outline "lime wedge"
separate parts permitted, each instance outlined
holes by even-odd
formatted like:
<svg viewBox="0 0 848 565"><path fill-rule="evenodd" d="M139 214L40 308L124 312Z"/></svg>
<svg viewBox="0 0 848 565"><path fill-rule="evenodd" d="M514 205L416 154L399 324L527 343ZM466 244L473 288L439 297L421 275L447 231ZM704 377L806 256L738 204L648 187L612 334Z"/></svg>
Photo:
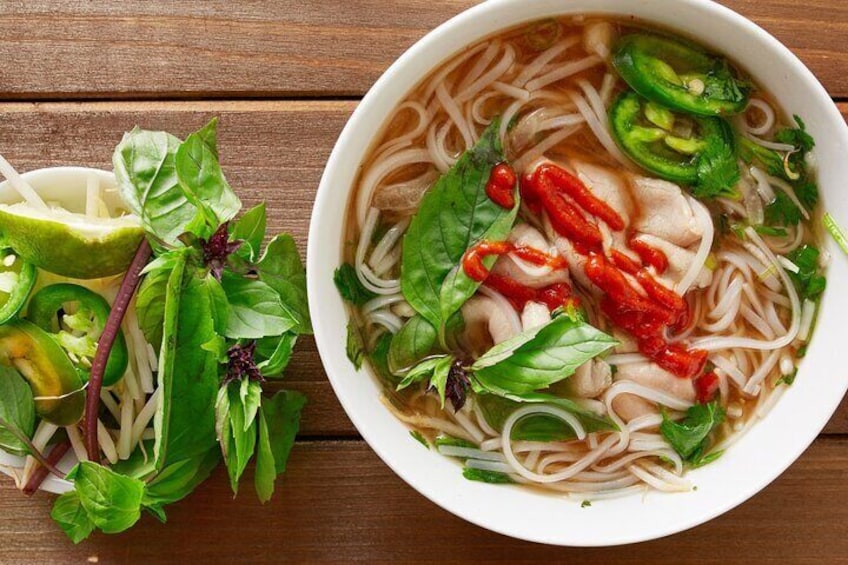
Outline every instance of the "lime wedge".
<svg viewBox="0 0 848 565"><path fill-rule="evenodd" d="M109 172L73 167L59 167L26 173L20 177L36 192L26 201L22 200L21 191L13 189L8 182L0 183L0 240L6 246L13 248L21 258L46 271L64 276L82 279L100 278L118 274L126 270L145 233L138 218L126 212L115 187L114 176Z"/></svg>

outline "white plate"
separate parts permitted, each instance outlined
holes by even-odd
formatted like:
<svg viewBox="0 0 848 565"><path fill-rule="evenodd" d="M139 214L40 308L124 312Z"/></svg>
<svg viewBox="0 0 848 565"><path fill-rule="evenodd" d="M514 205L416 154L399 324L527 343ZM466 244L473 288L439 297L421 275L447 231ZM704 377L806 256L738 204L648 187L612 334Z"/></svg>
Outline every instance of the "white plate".
<svg viewBox="0 0 848 565"><path fill-rule="evenodd" d="M519 487L481 484L464 480L457 462L424 448L409 436L409 430L379 403L380 386L365 370L355 371L345 355L347 313L332 281L333 271L341 263L342 231L351 189L361 161L391 111L425 75L462 48L500 30L545 17L586 13L630 16L686 34L723 53L749 71L787 112L802 115L816 140L820 187L825 208L843 225L848 226L848 199L844 194L848 168L848 129L833 102L809 70L784 46L755 24L726 8L705 0L490 0L441 25L400 57L372 88L348 122L328 162L314 206L308 242L307 265L310 306L317 345L332 386L350 418L369 445L400 477L439 506L475 524L510 536L545 543L576 546L601 546L635 542L661 537L696 526L727 511L754 495L784 471L813 441L835 410L848 387L846 363L837 361L837 351L844 346L844 319L848 309L848 297L842 290L848 282L848 261L828 238L826 248L834 257L815 335L796 380L771 412L714 463L687 475L699 489L683 494L652 493L598 502L587 508L572 500Z"/></svg>

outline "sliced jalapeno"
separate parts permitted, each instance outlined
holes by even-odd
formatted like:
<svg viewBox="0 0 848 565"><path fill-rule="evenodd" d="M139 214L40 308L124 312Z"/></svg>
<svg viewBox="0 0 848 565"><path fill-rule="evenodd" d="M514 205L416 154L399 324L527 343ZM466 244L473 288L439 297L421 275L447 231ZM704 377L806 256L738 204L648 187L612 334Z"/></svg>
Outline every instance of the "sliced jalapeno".
<svg viewBox="0 0 848 565"><path fill-rule="evenodd" d="M635 33L621 37L614 48L613 64L620 75L633 89L646 98L674 109L700 115L732 115L742 112L748 104L748 87L738 79L725 59L708 54L696 46L663 36L641 33Z"/></svg>
<svg viewBox="0 0 848 565"><path fill-rule="evenodd" d="M33 295L28 308L27 319L50 334L68 355L75 365L83 381L87 382L90 372L90 368L97 349L97 343L104 328L110 312L110 306L102 296L82 286L68 283L61 283L44 287ZM128 351L123 333L119 331L109 356L104 374L103 385L108 386L114 384L121 379L128 365Z"/></svg>
<svg viewBox="0 0 848 565"><path fill-rule="evenodd" d="M57 343L44 331L28 321L17 319L0 326L0 364L7 366L14 367L29 384L35 398L36 413L45 420L60 426L67 426L76 423L82 416L85 399L82 380L68 357Z"/></svg>
<svg viewBox="0 0 848 565"><path fill-rule="evenodd" d="M702 156L709 153L712 159L723 159L728 163L711 163L711 167L726 165L731 168L735 167L735 146L731 127L721 118L684 115L646 100L634 92L628 91L619 96L612 105L610 111L610 124L616 142L630 158L645 169L661 178L681 184L694 185L703 180L701 175L705 168L699 166Z"/></svg>
<svg viewBox="0 0 848 565"><path fill-rule="evenodd" d="M36 281L37 275L36 267L20 258L11 248L0 249L0 324L5 323L16 315L25 303Z"/></svg>

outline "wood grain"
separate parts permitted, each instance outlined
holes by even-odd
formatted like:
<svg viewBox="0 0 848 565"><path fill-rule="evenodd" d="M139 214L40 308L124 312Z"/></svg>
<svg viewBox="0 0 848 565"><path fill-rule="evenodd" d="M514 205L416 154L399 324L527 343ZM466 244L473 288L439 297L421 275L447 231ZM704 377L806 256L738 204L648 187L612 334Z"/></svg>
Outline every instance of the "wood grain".
<svg viewBox="0 0 848 565"><path fill-rule="evenodd" d="M389 10L384 0L255 1L233 2L229 0L132 2L16 0L0 3L0 96L7 99L130 98L336 97L362 95L397 56L432 28L476 3L470 0L393 0ZM843 72L848 62L843 46L848 42L848 3L828 0L724 0L725 4L764 27L799 55L835 97L848 96L848 75Z"/></svg>
<svg viewBox="0 0 848 565"><path fill-rule="evenodd" d="M848 517L848 491L846 485L848 462L848 438L819 440L784 475L745 504L704 526L660 540L621 548L593 549L557 548L517 541L483 530L440 509L403 483L361 442L312 442L296 444L286 476L273 501L264 507L256 501L247 480L239 497L233 501L224 473L217 473L186 500L168 508L168 523L164 525L147 515L131 530L119 536L96 535L77 546L71 546L47 517L52 499L42 493L29 500L19 495L7 480L0 481L0 514L15 517L0 523L0 562L79 562L95 557L102 563L163 563L167 562L248 563L288 561L299 562L361 560L366 562L525 561L554 560L561 563L576 559L609 563L764 562L768 560L826 563L845 562L848 550L844 527Z"/></svg>

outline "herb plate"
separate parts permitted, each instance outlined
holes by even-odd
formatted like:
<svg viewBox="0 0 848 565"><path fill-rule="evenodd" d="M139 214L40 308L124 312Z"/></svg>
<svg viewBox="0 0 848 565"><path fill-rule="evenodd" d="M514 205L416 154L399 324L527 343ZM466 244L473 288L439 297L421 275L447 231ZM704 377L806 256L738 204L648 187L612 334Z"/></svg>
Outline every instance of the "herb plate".
<svg viewBox="0 0 848 565"><path fill-rule="evenodd" d="M848 310L848 296L837 291L848 283L848 261L830 239L824 246L834 259L828 271L829 289L823 296L817 329L794 384L786 390L773 409L744 435L716 462L687 474L698 488L688 493L634 495L581 506L580 500L547 494L516 486L493 485L465 480L457 462L422 447L380 402L380 386L365 368L356 372L345 355L347 312L333 284L333 271L341 261L344 223L354 181L365 154L391 112L428 72L462 49L502 29L548 17L591 13L638 19L685 34L725 54L747 69L789 114L804 114L810 132L817 140L818 177L825 208L842 225L848 224L848 201L843 194L843 179L848 177L848 128L829 96L813 75L789 50L761 28L731 10L707 0L679 0L675 2L638 2L623 0L490 0L473 8L437 28L400 57L376 83L354 113L332 153L318 191L310 228L307 262L310 308L318 349L332 385L351 420L371 447L396 473L419 492L452 513L478 525L506 535L537 542L574 546L607 546L654 539L688 529L729 511L764 488L797 459L823 428L848 388L848 374L838 362L844 315Z"/></svg>

